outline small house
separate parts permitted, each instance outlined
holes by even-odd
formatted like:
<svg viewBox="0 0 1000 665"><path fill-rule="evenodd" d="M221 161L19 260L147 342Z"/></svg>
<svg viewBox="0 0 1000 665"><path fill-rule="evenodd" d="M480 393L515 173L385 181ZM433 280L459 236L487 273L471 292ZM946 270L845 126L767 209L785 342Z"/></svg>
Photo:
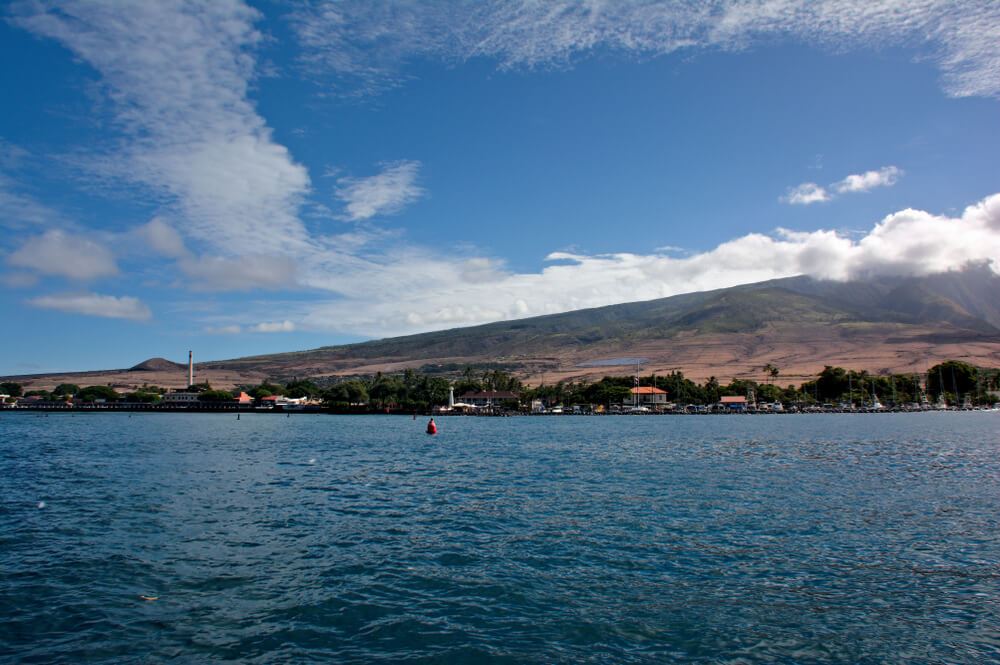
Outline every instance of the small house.
<svg viewBox="0 0 1000 665"><path fill-rule="evenodd" d="M637 386L630 389L631 399L630 404L634 404L637 402L639 406L656 407L664 407L667 403L667 391L651 386Z"/></svg>
<svg viewBox="0 0 1000 665"><path fill-rule="evenodd" d="M718 405L721 410L732 412L743 412L747 410L748 404L748 399L744 396L722 396Z"/></svg>

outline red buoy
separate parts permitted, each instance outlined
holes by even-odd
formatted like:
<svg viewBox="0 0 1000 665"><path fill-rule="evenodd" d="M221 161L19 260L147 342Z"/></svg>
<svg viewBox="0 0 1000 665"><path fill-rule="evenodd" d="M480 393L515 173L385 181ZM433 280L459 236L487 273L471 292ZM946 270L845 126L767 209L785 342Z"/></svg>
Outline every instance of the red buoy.
<svg viewBox="0 0 1000 665"><path fill-rule="evenodd" d="M426 432L429 435L435 435L437 432L437 427L432 417L427 425Z"/></svg>

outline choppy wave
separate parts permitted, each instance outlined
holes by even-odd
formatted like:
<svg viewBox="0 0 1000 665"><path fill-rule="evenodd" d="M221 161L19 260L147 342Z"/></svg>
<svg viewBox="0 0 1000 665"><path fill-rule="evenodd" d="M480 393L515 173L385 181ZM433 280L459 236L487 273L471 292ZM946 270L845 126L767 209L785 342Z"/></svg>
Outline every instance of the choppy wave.
<svg viewBox="0 0 1000 665"><path fill-rule="evenodd" d="M160 414L33 417L25 413L0 416L0 659L9 662L507 662L983 662L1000 659L1000 458L996 455L1000 417L975 414L724 418L445 418L438 437L422 435L423 422L396 417L292 417Z"/></svg>

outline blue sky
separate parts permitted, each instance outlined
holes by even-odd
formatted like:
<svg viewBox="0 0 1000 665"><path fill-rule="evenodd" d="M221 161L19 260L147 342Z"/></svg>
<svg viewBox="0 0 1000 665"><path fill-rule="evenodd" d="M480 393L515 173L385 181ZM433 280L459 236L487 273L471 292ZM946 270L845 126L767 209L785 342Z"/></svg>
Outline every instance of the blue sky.
<svg viewBox="0 0 1000 665"><path fill-rule="evenodd" d="M759 0L748 2L276 2L204 1L150 3L17 1L6 6L0 26L0 231L0 314L6 322L0 373L126 367L153 355L183 360L189 348L202 360L290 350L658 297L797 274L840 280L955 270L972 261L1000 263L1000 200L996 155L1000 153L1000 8L994 3Z"/></svg>

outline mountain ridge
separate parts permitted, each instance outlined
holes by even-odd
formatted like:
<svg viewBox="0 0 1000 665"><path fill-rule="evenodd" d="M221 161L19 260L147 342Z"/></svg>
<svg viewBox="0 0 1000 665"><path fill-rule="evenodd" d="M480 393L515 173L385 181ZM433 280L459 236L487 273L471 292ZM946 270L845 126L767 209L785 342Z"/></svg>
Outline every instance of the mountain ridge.
<svg viewBox="0 0 1000 665"><path fill-rule="evenodd" d="M625 357L644 357L643 371L662 372L680 370L692 378L759 378L764 364L778 365L784 378L809 378L828 364L878 371L922 371L937 361L952 358L989 366L1000 366L1000 278L986 266L973 266L964 270L921 277L887 277L849 282L823 281L801 276L649 300L313 349L197 363L195 367L196 380L209 380L217 387L297 377L333 381L342 377L416 369L432 374L455 375L466 366L504 368L530 383L598 377L632 370L592 362ZM144 381L175 387L186 385L186 365L153 358L131 369L105 372L110 382L134 383L140 373ZM70 378L70 373L48 377Z"/></svg>

